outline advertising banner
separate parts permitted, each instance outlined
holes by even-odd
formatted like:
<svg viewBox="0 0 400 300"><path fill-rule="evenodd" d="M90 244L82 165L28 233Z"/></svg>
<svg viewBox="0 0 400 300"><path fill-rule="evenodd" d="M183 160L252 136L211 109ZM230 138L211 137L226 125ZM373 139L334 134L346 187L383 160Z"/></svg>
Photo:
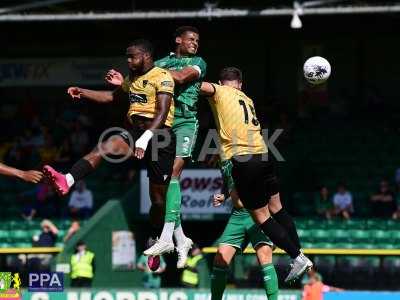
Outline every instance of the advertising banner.
<svg viewBox="0 0 400 300"><path fill-rule="evenodd" d="M90 289L75 290L71 289L60 293L23 293L23 300L209 300L211 295L209 290L195 289L171 289L149 290L134 289L130 290ZM264 290L260 289L243 290L239 289L229 289L225 292L223 300L267 300ZM298 291L286 291L282 290L279 295L278 300L301 300L301 293Z"/></svg>
<svg viewBox="0 0 400 300"><path fill-rule="evenodd" d="M223 185L221 174L219 169L192 169L183 171L180 180L182 196L182 214L191 215L194 219L197 214L201 219L201 215L226 214L230 213L232 208L231 201L225 201L220 207L213 207L212 203L213 195L216 193L220 193ZM142 170L140 176L141 183L140 200L140 210L141 214L147 214L150 208L151 204L148 192L149 188L149 183L146 170Z"/></svg>

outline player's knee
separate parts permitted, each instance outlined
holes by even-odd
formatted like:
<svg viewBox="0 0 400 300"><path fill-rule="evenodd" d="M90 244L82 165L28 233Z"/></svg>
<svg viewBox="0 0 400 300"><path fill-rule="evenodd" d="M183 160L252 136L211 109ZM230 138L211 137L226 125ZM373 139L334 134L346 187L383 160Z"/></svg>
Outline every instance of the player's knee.
<svg viewBox="0 0 400 300"><path fill-rule="evenodd" d="M221 268L225 268L229 266L230 261L227 254L222 251L219 248L214 258L214 266L221 267Z"/></svg>
<svg viewBox="0 0 400 300"><path fill-rule="evenodd" d="M149 212L150 223L155 226L157 227L161 227L164 222L164 219L165 211L164 207L160 205L156 205L152 204L152 205Z"/></svg>
<svg viewBox="0 0 400 300"><path fill-rule="evenodd" d="M265 244L259 244L261 245L257 245L255 251L256 249L256 254L258 259L260 263L260 265L268 264L272 263L272 248L269 246Z"/></svg>
<svg viewBox="0 0 400 300"><path fill-rule="evenodd" d="M185 162L183 158L176 158L174 162L172 173L172 177L180 178L184 165Z"/></svg>
<svg viewBox="0 0 400 300"><path fill-rule="evenodd" d="M280 200L279 193L272 196L271 196L270 200L268 204L268 209L269 209L271 213L275 213L282 209L282 205Z"/></svg>

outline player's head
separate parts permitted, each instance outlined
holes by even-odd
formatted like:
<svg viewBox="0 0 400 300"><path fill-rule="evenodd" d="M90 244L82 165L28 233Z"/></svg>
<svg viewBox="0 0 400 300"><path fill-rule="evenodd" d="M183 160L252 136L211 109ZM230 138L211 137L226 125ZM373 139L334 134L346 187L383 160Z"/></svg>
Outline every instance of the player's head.
<svg viewBox="0 0 400 300"><path fill-rule="evenodd" d="M231 87L241 90L242 84L242 74L241 70L235 67L225 67L220 71L219 78L219 83L222 85L230 86Z"/></svg>
<svg viewBox="0 0 400 300"><path fill-rule="evenodd" d="M177 50L180 54L187 55L195 55L197 52L199 45L199 32L197 28L192 26L182 26L178 28L177 28L174 35Z"/></svg>
<svg viewBox="0 0 400 300"><path fill-rule="evenodd" d="M148 41L143 39L137 39L130 43L127 48L126 53L128 66L130 71L139 72L143 70L147 66L153 64L153 48L152 44Z"/></svg>

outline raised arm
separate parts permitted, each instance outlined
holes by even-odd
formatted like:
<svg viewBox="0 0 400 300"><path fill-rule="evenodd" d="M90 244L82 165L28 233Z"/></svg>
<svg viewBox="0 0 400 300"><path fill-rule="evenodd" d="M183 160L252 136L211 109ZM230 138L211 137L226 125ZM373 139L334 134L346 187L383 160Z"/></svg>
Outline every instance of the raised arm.
<svg viewBox="0 0 400 300"><path fill-rule="evenodd" d="M109 103L114 101L123 93L122 88L119 87L113 91L97 91L88 89L84 89L79 87L70 87L67 92L74 100L84 98L94 102L101 103Z"/></svg>
<svg viewBox="0 0 400 300"><path fill-rule="evenodd" d="M144 158L144 154L148 143L154 134L153 130L160 128L165 122L167 118L170 108L172 100L172 95L168 93L157 93L156 110L156 114L150 126L135 143L135 151L134 156L140 159Z"/></svg>
<svg viewBox="0 0 400 300"><path fill-rule="evenodd" d="M208 82L202 82L200 91L202 95L210 97L214 95L216 90L215 89L214 85Z"/></svg>
<svg viewBox="0 0 400 300"><path fill-rule="evenodd" d="M169 71L173 78L176 84L182 84L190 82L196 80L200 78L201 72L200 67L196 66L190 66L182 69L178 71L179 70L169 70Z"/></svg>
<svg viewBox="0 0 400 300"><path fill-rule="evenodd" d="M27 182L36 183L37 183L41 180L43 175L42 173L38 171L32 170L25 171L10 167L4 164L0 163L0 174L6 176L18 178L23 180Z"/></svg>

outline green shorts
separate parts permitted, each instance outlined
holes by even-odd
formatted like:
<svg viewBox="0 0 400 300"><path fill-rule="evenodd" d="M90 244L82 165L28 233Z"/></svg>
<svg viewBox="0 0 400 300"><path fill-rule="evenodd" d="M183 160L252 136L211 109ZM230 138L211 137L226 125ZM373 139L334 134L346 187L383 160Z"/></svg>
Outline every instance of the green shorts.
<svg viewBox="0 0 400 300"><path fill-rule="evenodd" d="M176 136L176 157L191 157L192 155L198 132L198 120L195 118L189 118L175 117L172 129Z"/></svg>
<svg viewBox="0 0 400 300"><path fill-rule="evenodd" d="M261 230L254 222L247 210L243 208L244 209L233 209L232 213L229 219L224 231L222 235L218 240L218 245L229 245L237 248L242 251L246 248L250 241L254 249L258 244L265 244L271 247L274 246L270 240Z"/></svg>

